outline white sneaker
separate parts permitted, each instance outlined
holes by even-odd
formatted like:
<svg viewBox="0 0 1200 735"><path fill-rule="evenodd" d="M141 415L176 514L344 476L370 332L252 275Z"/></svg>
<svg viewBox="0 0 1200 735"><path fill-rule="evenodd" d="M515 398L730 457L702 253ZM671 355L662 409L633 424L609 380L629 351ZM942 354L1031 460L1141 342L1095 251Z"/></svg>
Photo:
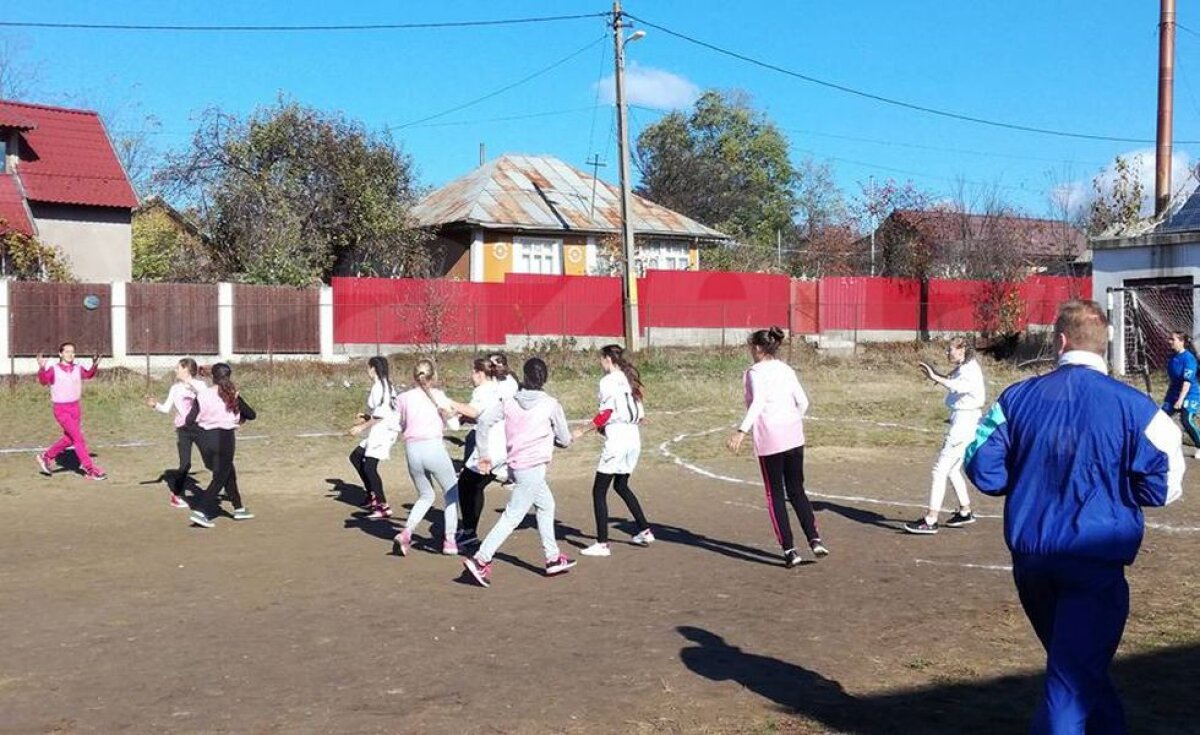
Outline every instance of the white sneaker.
<svg viewBox="0 0 1200 735"><path fill-rule="evenodd" d="M608 543L603 543L597 542L581 550L580 554L585 556L600 557L607 557L611 556L611 550Z"/></svg>
<svg viewBox="0 0 1200 735"><path fill-rule="evenodd" d="M1193 458L1198 459L1200 459L1200 448L1199 448L1193 453Z"/></svg>
<svg viewBox="0 0 1200 735"><path fill-rule="evenodd" d="M249 512L245 507L234 509L232 515L233 519L238 521L254 519L255 517L253 513Z"/></svg>
<svg viewBox="0 0 1200 735"><path fill-rule="evenodd" d="M631 543L642 546L648 546L656 540L651 530L647 529L641 532L640 532L631 538Z"/></svg>
<svg viewBox="0 0 1200 735"><path fill-rule="evenodd" d="M214 522L202 511L198 510L193 510L189 516L189 522L193 525L203 528L211 529L215 526Z"/></svg>

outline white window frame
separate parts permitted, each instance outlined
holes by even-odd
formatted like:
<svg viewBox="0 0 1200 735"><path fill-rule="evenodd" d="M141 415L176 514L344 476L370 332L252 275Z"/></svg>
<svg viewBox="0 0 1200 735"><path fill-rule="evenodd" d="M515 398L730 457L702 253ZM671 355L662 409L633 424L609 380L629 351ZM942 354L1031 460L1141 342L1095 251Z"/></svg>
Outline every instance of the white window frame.
<svg viewBox="0 0 1200 735"><path fill-rule="evenodd" d="M553 238L516 237L513 241L514 250L513 259L513 273L524 274L563 275L562 260L563 240Z"/></svg>
<svg viewBox="0 0 1200 735"><path fill-rule="evenodd" d="M650 242L641 249L642 255L643 269L683 271L691 270L690 244L659 240Z"/></svg>

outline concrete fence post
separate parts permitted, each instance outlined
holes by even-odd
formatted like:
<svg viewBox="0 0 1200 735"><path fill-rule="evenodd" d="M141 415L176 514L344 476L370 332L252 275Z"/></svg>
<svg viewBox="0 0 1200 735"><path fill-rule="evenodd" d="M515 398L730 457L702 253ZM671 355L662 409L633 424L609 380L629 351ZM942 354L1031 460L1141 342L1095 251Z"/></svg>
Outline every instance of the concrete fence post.
<svg viewBox="0 0 1200 735"><path fill-rule="evenodd" d="M233 283L218 283L218 353L220 358L224 360L232 359L234 352L234 312Z"/></svg>
<svg viewBox="0 0 1200 735"><path fill-rule="evenodd" d="M127 293L127 282L112 282L110 294L110 313L112 345L112 356L114 363L121 364L128 356L128 346L127 323L128 318Z"/></svg>
<svg viewBox="0 0 1200 735"><path fill-rule="evenodd" d="M10 330L11 316L9 302L9 280L0 278L0 371L6 372L10 370L12 356L10 346L11 335Z"/></svg>
<svg viewBox="0 0 1200 735"><path fill-rule="evenodd" d="M331 362L334 358L334 307L333 290L331 286L321 286L319 292L319 299L318 304L320 359L324 362Z"/></svg>

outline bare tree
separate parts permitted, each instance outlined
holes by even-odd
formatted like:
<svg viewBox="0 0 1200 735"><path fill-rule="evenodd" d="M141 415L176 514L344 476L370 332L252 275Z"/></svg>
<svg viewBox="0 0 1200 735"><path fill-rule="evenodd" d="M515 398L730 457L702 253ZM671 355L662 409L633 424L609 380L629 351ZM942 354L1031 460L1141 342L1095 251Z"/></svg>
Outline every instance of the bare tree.
<svg viewBox="0 0 1200 735"><path fill-rule="evenodd" d="M42 76L40 64L28 58L29 44L23 39L8 37L0 37L0 99L13 100L29 100L32 92L40 86Z"/></svg>

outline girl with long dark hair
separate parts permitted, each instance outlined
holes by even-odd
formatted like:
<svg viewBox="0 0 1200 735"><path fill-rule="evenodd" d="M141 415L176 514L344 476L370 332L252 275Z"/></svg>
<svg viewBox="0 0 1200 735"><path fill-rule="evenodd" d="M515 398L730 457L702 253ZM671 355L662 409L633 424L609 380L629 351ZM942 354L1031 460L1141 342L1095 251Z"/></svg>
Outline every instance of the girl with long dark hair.
<svg viewBox="0 0 1200 735"><path fill-rule="evenodd" d="M366 435L350 455L349 459L362 481L366 497L365 506L369 512L367 519L380 520L390 518L392 514L385 495L382 478L379 473L379 462L388 460L398 435L395 419L395 391L390 381L388 360L382 356L374 356L368 360L367 373L372 382L366 401L366 410L358 415L356 423L348 432L353 436Z"/></svg>
<svg viewBox="0 0 1200 735"><path fill-rule="evenodd" d="M207 465L212 468L212 479L200 496L196 509L189 515L191 524L204 528L212 528L216 517L220 514L220 494L222 490L234 508L232 518L239 521L253 519L254 515L245 508L239 489L234 461L236 450L236 431L241 424L256 418L256 413L244 400L232 379L232 369L227 363L216 363L211 370L213 384L197 389L196 399L192 412L201 431L199 444Z"/></svg>
<svg viewBox="0 0 1200 735"><path fill-rule="evenodd" d="M1200 430L1197 426L1196 415L1200 408L1200 388L1197 383L1198 360L1196 350L1191 337L1188 333L1180 331L1172 331L1169 336L1169 345L1173 353L1167 365L1169 385L1162 404L1163 411L1172 416L1178 412L1183 429L1196 448L1194 458L1200 458Z"/></svg>

